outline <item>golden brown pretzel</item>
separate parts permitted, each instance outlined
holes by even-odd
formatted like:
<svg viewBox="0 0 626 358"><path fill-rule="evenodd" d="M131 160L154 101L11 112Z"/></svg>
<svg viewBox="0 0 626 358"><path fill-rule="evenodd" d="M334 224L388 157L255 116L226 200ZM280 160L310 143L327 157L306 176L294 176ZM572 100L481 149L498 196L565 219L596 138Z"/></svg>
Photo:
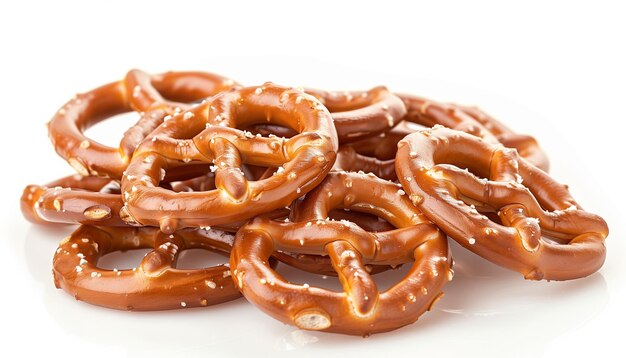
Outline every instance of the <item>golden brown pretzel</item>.
<svg viewBox="0 0 626 358"><path fill-rule="evenodd" d="M321 185L309 194L295 212L294 222L279 222L257 218L238 230L230 260L233 276L245 297L274 318L305 329L363 335L391 330L412 323L441 296L441 288L451 277L450 261L446 237L415 208L397 185L370 175L351 173L330 173ZM313 254L328 254L344 288L344 292L335 292L319 288L289 283L267 265L269 256L277 250L286 250L294 253ZM344 207L378 215L401 229L377 233L369 233L349 221L334 221L326 219L330 210ZM413 265L407 276L391 288L381 294L365 267L366 264L395 264L412 261Z"/></svg>
<svg viewBox="0 0 626 358"><path fill-rule="evenodd" d="M119 183L111 179L88 176L73 175L59 179L44 186L30 185L24 189L21 199L21 210L26 219L36 224L53 223L62 223L73 224L78 223L95 225L116 226L123 226L128 225L120 219L118 214L123 204L119 190Z"/></svg>
<svg viewBox="0 0 626 358"><path fill-rule="evenodd" d="M381 134L375 137L362 139L352 143L345 144L340 146L335 164L332 170L339 171L347 171L371 173L375 174L379 178L395 181L397 178L394 161L397 148L397 143L407 135L414 132L415 130L406 125L404 121L389 131Z"/></svg>
<svg viewBox="0 0 626 358"><path fill-rule="evenodd" d="M570 195L566 186L558 183L543 171L533 166L518 155L517 151L498 144L492 144L466 133L440 127L409 135L400 142L396 163L396 168L400 182L416 206L448 235L465 247L483 257L500 265L520 272L528 279L567 280L586 276L600 269L605 259L605 239L608 234L608 226L602 218L582 210ZM491 221L476 210L478 206L496 211L503 225ZM553 241L543 239L542 234L551 237Z"/></svg>
<svg viewBox="0 0 626 358"><path fill-rule="evenodd" d="M261 86L245 88L219 94L165 122L148 137L137 150L121 184L126 204L123 217L129 222L161 227L164 232L171 232L183 227L222 225L247 219L286 206L316 186L330 169L335 159L337 148L337 139L330 112L313 97L295 89L267 83ZM170 165L183 162L211 163L217 189L204 192L178 193L156 187ZM300 133L290 139L256 136L236 128L248 126L261 120L289 127ZM257 181L248 181L241 169L243 163L267 167L279 167L271 177Z"/></svg>
<svg viewBox="0 0 626 358"><path fill-rule="evenodd" d="M173 102L164 98L171 98L177 101L190 102L239 86L231 80L215 74L198 72L170 72L160 75L150 76L139 70L131 70L124 80L111 83L74 97L59 110L48 124L50 138L58 154L66 160L81 175L100 175L120 179L135 148L144 137L160 124L165 116L179 112L187 106L183 103ZM142 112L142 117L133 127L126 132L119 148L108 147L90 139L83 134L86 129L101 121L121 113L132 111Z"/></svg>
<svg viewBox="0 0 626 358"><path fill-rule="evenodd" d="M442 125L449 128L466 132L482 138L491 143L501 143L508 147L517 149L520 154L532 164L547 172L549 168L549 160L535 139L530 136L517 134L502 124L494 118L487 115L475 107L461 106L454 104L441 103L413 95L399 94L407 108L408 112L404 119L416 123L429 127L436 125Z"/></svg>
<svg viewBox="0 0 626 358"><path fill-rule="evenodd" d="M199 248L228 254L232 241L232 235L215 230L182 230L171 235L162 233L156 228L122 228L100 227L81 225L74 233L62 242L56 252L53 262L53 272L56 286L64 290L79 300L93 304L116 309L141 311L150 310L162 310L205 306L228 301L236 298L240 295L231 278L228 266L222 265L201 269L176 269L176 261L181 250ZM136 249L140 248L155 248L143 258L139 266L132 269L108 270L97 267L98 260L108 253Z"/></svg>
<svg viewBox="0 0 626 358"><path fill-rule="evenodd" d="M314 89L305 89L305 92L318 98L328 109L332 115L340 143L346 143L373 136L387 131L396 125L404 117L407 112L403 101L383 86L379 86L366 91L331 92Z"/></svg>

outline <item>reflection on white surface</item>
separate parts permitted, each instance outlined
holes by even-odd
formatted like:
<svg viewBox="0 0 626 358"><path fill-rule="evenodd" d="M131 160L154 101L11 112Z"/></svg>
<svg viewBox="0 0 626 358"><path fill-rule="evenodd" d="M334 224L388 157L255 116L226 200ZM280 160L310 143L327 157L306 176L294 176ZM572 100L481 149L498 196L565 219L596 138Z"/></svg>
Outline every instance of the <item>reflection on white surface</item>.
<svg viewBox="0 0 626 358"><path fill-rule="evenodd" d="M72 228L44 228L33 226L28 230L24 243L24 253L31 277L44 287L42 301L57 328L93 347L99 347L113 352L122 347L125 353L132 356L136 354L160 356L188 354L224 354L237 355L247 351L246 345L253 345L273 354L296 352L330 352L340 347L348 347L355 353L368 351L368 346L386 346L390 351L411 345L414 352L432 352L440 348L443 343L460 347L456 350L470 355L488 351L490 355L525 356L540 355L553 340L567 331L582 324L599 313L608 300L607 286L602 275L597 273L585 279L562 282L542 282L526 281L518 274L493 265L467 251L455 243L451 244L455 261L455 278L444 288L445 296L416 323L390 333L373 335L367 339L326 333L301 331L270 318L242 299L212 307L158 312L129 312L110 310L80 302L54 287L50 272L50 261L58 240L68 234ZM341 289L336 278L310 275L295 276L292 269L283 268L278 270L287 277L293 276L332 289ZM402 276L406 267L376 277L380 283L389 285ZM240 343L243 335L248 343ZM109 342L116 342L114 347L109 346Z"/></svg>

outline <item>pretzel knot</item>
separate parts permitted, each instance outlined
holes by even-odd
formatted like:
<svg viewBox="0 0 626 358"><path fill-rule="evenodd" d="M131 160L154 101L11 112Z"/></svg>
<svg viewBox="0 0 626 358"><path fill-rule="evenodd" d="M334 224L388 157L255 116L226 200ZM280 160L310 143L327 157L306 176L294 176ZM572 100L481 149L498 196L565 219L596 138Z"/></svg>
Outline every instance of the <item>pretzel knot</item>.
<svg viewBox="0 0 626 358"><path fill-rule="evenodd" d="M330 114L324 106L313 97L295 89L267 83L261 86L245 88L219 94L163 123L138 149L122 181L122 190L126 204L123 217L132 222L161 227L164 232L172 232L180 227L220 225L251 218L256 215L286 206L315 187L331 168L336 156L337 138ZM215 189L204 192L176 193L156 186L172 163L212 163L211 170L215 172ZM291 138L265 137L237 129L251 125L260 121L292 128L299 133ZM248 180L241 169L243 163L259 166L279 168L268 178L256 181Z"/></svg>
<svg viewBox="0 0 626 358"><path fill-rule="evenodd" d="M448 235L465 247L483 257L500 265L520 272L528 279L566 280L587 276L600 268L606 258L604 241L608 234L608 226L602 218L582 210L570 195L566 186L558 183L546 173L530 164L519 156L516 150L488 143L477 137L458 131L436 126L431 130L426 130L407 136L399 145L396 163L396 169L400 181L416 206ZM501 223L491 221L479 212L497 212Z"/></svg>
<svg viewBox="0 0 626 358"><path fill-rule="evenodd" d="M58 154L66 160L81 175L100 175L120 179L137 145L169 115L179 112L188 107L187 103L195 101L238 86L234 81L215 74L198 72L169 72L159 75L151 76L139 70L131 70L124 80L111 83L82 94L78 94L58 111L48 124L49 136ZM110 117L134 110L141 113L139 121L125 133L118 149L103 145L86 137L83 132L95 124Z"/></svg>
<svg viewBox="0 0 626 358"><path fill-rule="evenodd" d="M62 242L57 250L53 260L53 272L56 286L63 289L79 300L106 307L124 310L161 310L212 305L234 299L240 295L231 278L228 266L222 265L201 269L175 269L176 261L181 251L196 248L220 252L227 255L232 244L232 235L215 230L183 230L171 235L163 234L156 228L121 228L81 226ZM97 267L98 260L104 255L116 251L123 251L142 248L154 248L144 258L139 266L132 269L108 270Z"/></svg>
<svg viewBox="0 0 626 358"><path fill-rule="evenodd" d="M280 222L257 218L239 230L235 239L230 261L233 277L245 297L273 317L286 323L293 324L302 329L319 330L357 335L364 335L391 330L412 323L442 295L441 288L452 277L446 237L413 206L407 196L394 184L369 175L350 173L330 173L318 188L312 191L294 211L294 222ZM269 256L278 249L303 254L328 255L345 291L336 292L314 287L289 283L268 265ZM385 219L400 229L379 233L368 232L348 221L327 220L329 210L345 208L374 214ZM412 261L413 265L408 274L398 283L384 292L380 293L365 264L400 264Z"/></svg>

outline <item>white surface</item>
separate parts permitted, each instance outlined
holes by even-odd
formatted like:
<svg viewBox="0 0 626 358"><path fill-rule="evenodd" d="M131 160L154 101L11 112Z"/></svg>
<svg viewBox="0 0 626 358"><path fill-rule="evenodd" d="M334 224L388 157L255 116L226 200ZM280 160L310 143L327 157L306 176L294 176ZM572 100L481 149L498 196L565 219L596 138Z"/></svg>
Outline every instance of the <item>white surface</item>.
<svg viewBox="0 0 626 358"><path fill-rule="evenodd" d="M626 318L624 266L624 181L626 72L624 8L595 0L592 6L540 1L506 5L502 2L415 4L412 8L390 1L346 5L319 1L298 5L293 2L252 4L189 2L180 5L144 4L125 2L78 2L74 4L55 2L0 4L0 42L1 46L0 93L4 129L2 138L4 199L1 203L0 258L2 273L0 356L41 354L47 356L263 356L354 355L524 357L553 356L617 356L623 353L623 322ZM454 246L457 267L455 279L445 288L446 296L414 325L366 339L300 331L272 320L242 299L215 307L154 313L117 312L83 304L54 288L50 272L53 250L70 229L44 230L27 223L20 215L17 202L24 184L43 183L71 172L71 168L55 155L43 126L57 108L74 94L122 77L133 66L156 72L172 69L195 69L219 72L251 86L269 80L282 84L335 89L360 89L379 84L440 99L479 104L518 131L536 135L551 158L553 176L570 184L574 196L587 209L604 216L610 227L607 262L600 272L586 279L567 282L527 282L519 275L497 268Z"/></svg>

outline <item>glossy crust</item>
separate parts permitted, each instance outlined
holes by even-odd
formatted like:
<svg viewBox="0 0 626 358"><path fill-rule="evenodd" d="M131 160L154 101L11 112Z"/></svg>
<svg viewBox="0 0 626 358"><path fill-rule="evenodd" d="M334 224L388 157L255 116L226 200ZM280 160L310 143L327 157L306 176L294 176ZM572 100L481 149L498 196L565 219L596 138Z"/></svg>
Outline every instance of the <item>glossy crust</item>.
<svg viewBox="0 0 626 358"><path fill-rule="evenodd" d="M164 310L206 306L224 302L241 297L231 278L228 266L224 265L201 269L175 269L177 258L182 250L198 248L206 249L227 255L232 244L232 235L215 230L182 230L172 235L162 233L156 228L123 228L99 227L82 225L62 242L56 252L53 261L53 270L55 285L81 301L114 309L143 311L150 310ZM143 259L138 267L131 269L109 270L97 268L98 261L102 256L112 252L130 250L141 248L154 248Z"/></svg>
<svg viewBox="0 0 626 358"><path fill-rule="evenodd" d="M398 142L407 135L416 131L404 122L401 123L387 132L382 133L375 137L362 139L352 143L345 144L340 146L335 164L333 168L334 171L347 171L373 173L378 177L383 179L395 181L397 177L395 170L395 157Z"/></svg>
<svg viewBox="0 0 626 358"><path fill-rule="evenodd" d="M263 85L221 93L165 122L148 137L137 150L122 182L122 190L125 203L123 219L137 225L159 226L163 232L172 233L179 228L221 225L241 221L272 210L285 207L321 182L334 163L338 146L336 134L330 114L324 106L313 97L298 90L267 83ZM176 192L156 187L171 165L194 162L207 163L215 173L216 189L204 192ZM288 139L271 136L267 138L237 129L255 123L261 120L295 129L300 134ZM277 167L276 172L265 180L249 181L241 169L243 163L267 167Z"/></svg>
<svg viewBox="0 0 626 358"><path fill-rule="evenodd" d="M121 220L118 214L123 204L119 190L119 183L111 179L88 176L72 175L54 181L43 186L37 185L29 185L24 190L20 201L22 213L27 220L37 224L63 223L68 224L84 224L110 226L128 226L125 222Z"/></svg>
<svg viewBox="0 0 626 358"><path fill-rule="evenodd" d="M58 154L62 157L81 175L97 175L120 179L129 162L135 147L153 130L162 122L164 117L181 111L189 106L186 103L195 101L240 86L233 81L215 74L199 72L172 72L151 76L139 70L131 70L125 79L102 86L88 92L77 95L60 109L48 124L49 136ZM135 110L141 114L139 121L125 133L119 148L108 147L92 140L84 135L84 131L97 123L119 114ZM175 102L165 98L173 98Z"/></svg>
<svg viewBox="0 0 626 358"><path fill-rule="evenodd" d="M549 168L549 161L547 156L533 137L526 135L517 134L494 118L488 115L476 107L464 106L455 104L443 103L412 95L399 94L406 106L408 112L404 119L416 123L429 127L440 125L453 129L462 131L482 138L486 141L492 143L501 143L507 147L517 149L520 155L539 168L547 172Z"/></svg>
<svg viewBox="0 0 626 358"><path fill-rule="evenodd" d="M437 126L435 128L412 134L400 142L396 162L396 168L399 180L415 205L450 237L465 247L488 260L521 273L528 279L564 280L584 277L598 270L604 262L606 249L604 241L608 234L608 226L602 218L581 209L568 192L567 187L557 182L546 173L519 156L516 150L488 142L466 133ZM502 224L491 221L477 211L477 206L497 212ZM548 236L553 240L543 239L542 234Z"/></svg>
<svg viewBox="0 0 626 358"><path fill-rule="evenodd" d="M446 237L414 207L398 186L370 175L351 173L330 173L322 184L309 194L295 212L294 222L279 222L256 218L238 231L231 255L233 278L246 298L274 318L303 329L328 331L354 335L365 335L392 330L414 322L440 297L442 287L451 277L450 261ZM268 265L268 259L275 250L317 255L328 254L344 288L344 292L336 292L307 285L290 284ZM384 218L399 229L377 233L367 232L352 222L327 220L329 210L343 207L368 212ZM414 262L406 277L386 291L380 293L365 264L392 264Z"/></svg>
<svg viewBox="0 0 626 358"><path fill-rule="evenodd" d="M374 136L387 131L399 123L402 118L406 115L407 111L402 100L383 86L378 86L366 91L356 91L334 92L311 89L305 89L305 91L319 99L326 108L331 112L337 132L340 144L351 142Z"/></svg>

